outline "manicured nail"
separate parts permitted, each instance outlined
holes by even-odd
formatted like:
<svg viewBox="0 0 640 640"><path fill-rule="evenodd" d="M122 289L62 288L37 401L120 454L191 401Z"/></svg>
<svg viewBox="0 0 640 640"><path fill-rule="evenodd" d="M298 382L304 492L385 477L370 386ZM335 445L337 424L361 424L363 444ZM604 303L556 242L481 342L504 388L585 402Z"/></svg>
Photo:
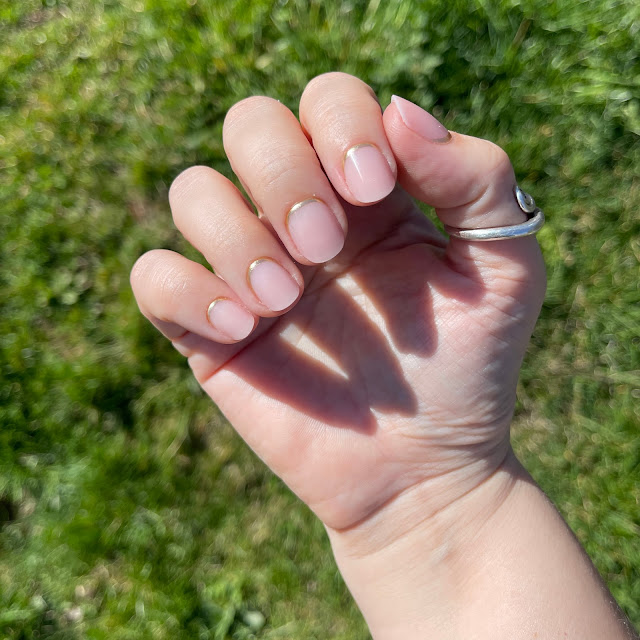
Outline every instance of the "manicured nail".
<svg viewBox="0 0 640 640"><path fill-rule="evenodd" d="M280 311L290 306L298 298L300 290L298 284L284 268L276 262L266 257L253 261L249 268L248 277L250 285L256 295L263 304L272 311Z"/></svg>
<svg viewBox="0 0 640 640"><path fill-rule="evenodd" d="M440 122L429 113L420 107L409 101L400 97L393 95L390 101L395 105L402 120L407 127L424 138L433 142L446 142L451 139L451 134Z"/></svg>
<svg viewBox="0 0 640 640"><path fill-rule="evenodd" d="M254 327L254 317L246 310L236 303L229 299L225 298L216 298L209 306L207 314L210 322L213 327L233 340L241 340L245 338L250 334Z"/></svg>
<svg viewBox="0 0 640 640"><path fill-rule="evenodd" d="M387 196L393 189L395 185L395 178L386 159L377 147L371 144L362 144L352 147L346 154L344 164L344 172L348 188L354 197L361 203L371 203L376 202Z"/></svg>
<svg viewBox="0 0 640 640"><path fill-rule="evenodd" d="M313 263L322 263L336 256L343 247L345 239L343 230L333 213L325 203L316 199L307 199L293 206L289 212L287 218L287 225L292 238L300 253Z"/></svg>

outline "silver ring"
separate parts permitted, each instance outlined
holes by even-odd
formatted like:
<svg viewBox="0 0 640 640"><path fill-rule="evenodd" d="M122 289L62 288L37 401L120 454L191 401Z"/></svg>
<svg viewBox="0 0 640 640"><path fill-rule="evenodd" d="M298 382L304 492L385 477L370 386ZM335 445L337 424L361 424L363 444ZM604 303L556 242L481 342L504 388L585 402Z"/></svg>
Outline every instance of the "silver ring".
<svg viewBox="0 0 640 640"><path fill-rule="evenodd" d="M522 190L517 184L514 187L514 195L519 208L527 215L528 220L522 223L508 226L476 229L462 229L445 225L445 231L451 236L467 240L478 241L492 241L496 240L518 238L533 235L538 232L545 222L544 214L541 209L537 207L533 198Z"/></svg>

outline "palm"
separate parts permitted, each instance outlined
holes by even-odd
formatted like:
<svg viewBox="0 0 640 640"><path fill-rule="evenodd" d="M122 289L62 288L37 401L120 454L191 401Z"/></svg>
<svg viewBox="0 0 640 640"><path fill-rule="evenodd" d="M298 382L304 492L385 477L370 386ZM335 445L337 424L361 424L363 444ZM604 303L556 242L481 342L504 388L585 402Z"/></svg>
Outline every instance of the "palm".
<svg viewBox="0 0 640 640"><path fill-rule="evenodd" d="M459 274L444 254L445 241L413 205L407 195L399 189L381 204L365 208L346 206L350 222L349 242L335 261L305 272L306 294L288 314L271 320L263 320L250 342L231 346L201 341L191 361L198 380L249 444L329 526L342 528L361 520L390 498L429 477L442 474L489 457L506 442L518 369L535 310L514 303L514 283L505 284L503 295L494 283L491 295L485 290L480 274Z"/></svg>

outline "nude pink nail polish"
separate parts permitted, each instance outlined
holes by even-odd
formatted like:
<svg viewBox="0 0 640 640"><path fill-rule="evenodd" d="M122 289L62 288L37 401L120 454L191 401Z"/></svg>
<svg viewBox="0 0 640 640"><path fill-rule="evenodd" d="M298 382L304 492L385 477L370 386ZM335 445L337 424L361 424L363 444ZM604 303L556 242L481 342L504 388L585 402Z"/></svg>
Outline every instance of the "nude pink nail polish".
<svg viewBox="0 0 640 640"><path fill-rule="evenodd" d="M213 327L233 340L242 340L250 334L254 327L255 323L254 318L249 312L233 301L227 298L216 298L210 305L208 309L208 317L210 322Z"/></svg>
<svg viewBox="0 0 640 640"><path fill-rule="evenodd" d="M287 216L287 225L293 241L300 252L310 261L316 263L322 263L336 256L343 247L345 239L343 230L333 213L325 203L317 199L309 199L294 205Z"/></svg>
<svg viewBox="0 0 640 640"><path fill-rule="evenodd" d="M284 268L272 259L262 258L253 262L249 268L248 277L251 288L261 302L272 311L280 311L290 306L298 298L300 291L298 284Z"/></svg>
<svg viewBox="0 0 640 640"><path fill-rule="evenodd" d="M393 190L396 180L386 159L377 147L371 144L361 144L353 147L346 154L344 164L344 172L347 185L352 195L360 202L364 204L374 203L384 198Z"/></svg>
<svg viewBox="0 0 640 640"><path fill-rule="evenodd" d="M393 95L391 101L395 106L402 120L407 127L422 137L433 142L448 142L451 138L451 134L438 120L426 111L413 103L403 98Z"/></svg>

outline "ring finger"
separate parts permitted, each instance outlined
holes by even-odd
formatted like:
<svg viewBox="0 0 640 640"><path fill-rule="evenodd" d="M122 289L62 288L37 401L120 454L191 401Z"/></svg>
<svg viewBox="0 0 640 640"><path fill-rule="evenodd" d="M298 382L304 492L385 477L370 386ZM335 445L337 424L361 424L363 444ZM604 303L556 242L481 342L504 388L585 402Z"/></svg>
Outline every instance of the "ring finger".
<svg viewBox="0 0 640 640"><path fill-rule="evenodd" d="M186 170L175 179L169 193L169 200L175 224L189 242L202 253L220 278L229 286L252 313L262 316L272 316L279 315L294 304L301 295L303 287L302 276L290 257L277 240L254 214L240 192L227 178L207 167L195 166Z"/></svg>

